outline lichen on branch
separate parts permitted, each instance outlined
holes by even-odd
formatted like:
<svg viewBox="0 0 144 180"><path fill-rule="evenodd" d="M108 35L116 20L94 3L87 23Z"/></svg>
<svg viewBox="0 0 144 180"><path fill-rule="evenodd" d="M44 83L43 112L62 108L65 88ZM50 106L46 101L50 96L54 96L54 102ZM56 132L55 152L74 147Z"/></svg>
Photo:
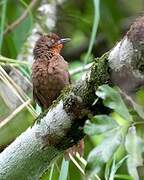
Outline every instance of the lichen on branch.
<svg viewBox="0 0 144 180"><path fill-rule="evenodd" d="M95 101L97 98L96 93L97 87L103 84L117 85L127 93L135 91L135 89L144 85L144 70L143 66L144 56L143 36L144 28L144 18L142 17L135 22L137 26L134 25L126 35L111 51L96 59L86 76L85 79L78 82L67 89L64 90L62 94L47 111L38 117L38 121L32 127L28 129L20 136L0 154L0 179L19 179L20 176L23 179L38 179L41 174L47 169L47 167L69 147L77 143L84 135L83 130L83 126L89 115L96 113L97 114L104 110L103 104ZM143 41L141 44L139 40Z"/></svg>

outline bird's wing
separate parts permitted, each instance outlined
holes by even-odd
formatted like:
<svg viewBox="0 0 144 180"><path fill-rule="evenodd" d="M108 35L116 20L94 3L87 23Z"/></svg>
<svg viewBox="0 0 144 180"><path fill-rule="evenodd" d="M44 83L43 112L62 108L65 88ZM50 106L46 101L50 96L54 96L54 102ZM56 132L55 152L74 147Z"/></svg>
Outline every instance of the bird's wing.
<svg viewBox="0 0 144 180"><path fill-rule="evenodd" d="M37 91L37 89L33 87L33 98L38 104L41 108L44 108L44 104L47 104L46 100L45 100L39 91Z"/></svg>
<svg viewBox="0 0 144 180"><path fill-rule="evenodd" d="M69 84L71 84L71 80L70 75L68 71L68 62L66 61L65 60L60 54L56 55L51 59L52 64L51 62L49 65L49 72L54 70L53 69L53 68L57 67L62 70L68 73L67 74L67 75L69 79Z"/></svg>

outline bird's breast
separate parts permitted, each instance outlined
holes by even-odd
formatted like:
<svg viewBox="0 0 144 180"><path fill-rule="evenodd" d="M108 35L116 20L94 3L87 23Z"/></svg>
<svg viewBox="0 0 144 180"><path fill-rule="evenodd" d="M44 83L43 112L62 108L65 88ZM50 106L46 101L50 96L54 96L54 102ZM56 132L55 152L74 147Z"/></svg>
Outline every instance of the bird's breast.
<svg viewBox="0 0 144 180"><path fill-rule="evenodd" d="M33 86L36 91L39 92L42 97L48 100L48 99L51 101L55 100L59 95L61 90L67 85L69 84L70 80L69 80L68 65L66 61L64 61L61 57L60 59L56 58L50 61L36 61L33 63L32 70L32 76Z"/></svg>

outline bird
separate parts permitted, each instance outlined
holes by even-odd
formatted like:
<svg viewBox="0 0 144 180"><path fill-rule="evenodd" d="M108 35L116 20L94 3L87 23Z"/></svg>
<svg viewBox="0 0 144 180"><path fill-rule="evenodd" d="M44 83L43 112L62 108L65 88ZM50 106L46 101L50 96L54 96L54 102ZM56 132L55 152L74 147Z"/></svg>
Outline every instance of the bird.
<svg viewBox="0 0 144 180"><path fill-rule="evenodd" d="M50 34L40 36L40 37L37 41L33 51L34 58L34 62L32 66L32 75L33 93L33 97L34 99L43 110L48 109L54 100L58 99L57 98L60 94L62 89L68 85L70 84L70 76L68 70L68 64L60 54L60 52L64 45L64 43L70 40L69 38L60 38L57 34L53 33L48 33Z"/></svg>
<svg viewBox="0 0 144 180"><path fill-rule="evenodd" d="M32 75L33 93L33 97L36 102L43 109L41 110L45 110L47 109L52 105L53 101L57 99L63 89L71 83L69 71L68 73L68 62L64 60L60 53L66 42L70 41L70 38L60 38L57 34L53 33L50 33L45 35L41 35L39 39L37 40L33 51L34 61L32 67ZM83 140L79 140L81 141L76 145L66 151L66 155L65 156L67 160L67 154L71 153L73 155L77 153L75 152L80 152L81 156L82 155L83 149Z"/></svg>

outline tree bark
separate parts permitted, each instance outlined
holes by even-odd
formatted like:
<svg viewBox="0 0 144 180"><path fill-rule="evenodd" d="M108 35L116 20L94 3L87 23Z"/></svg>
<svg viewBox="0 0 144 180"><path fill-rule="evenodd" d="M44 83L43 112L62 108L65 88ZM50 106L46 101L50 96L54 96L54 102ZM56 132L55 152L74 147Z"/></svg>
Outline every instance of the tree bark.
<svg viewBox="0 0 144 180"><path fill-rule="evenodd" d="M103 84L118 85L125 93L130 94L140 87L144 85L144 17L139 17L132 26L124 38L109 52L103 55L102 57L95 59L93 64L85 79L80 81L74 85L65 89L60 96L46 112L40 115L33 126L29 128L23 133L0 154L0 180L10 180L19 179L23 180L28 179L39 179L40 176L50 165L56 159L68 148L77 143L80 139L84 137L83 128L85 122L89 116L100 113L105 112L105 108L102 104L100 100L95 104L94 103L97 98L96 93L97 87Z"/></svg>

